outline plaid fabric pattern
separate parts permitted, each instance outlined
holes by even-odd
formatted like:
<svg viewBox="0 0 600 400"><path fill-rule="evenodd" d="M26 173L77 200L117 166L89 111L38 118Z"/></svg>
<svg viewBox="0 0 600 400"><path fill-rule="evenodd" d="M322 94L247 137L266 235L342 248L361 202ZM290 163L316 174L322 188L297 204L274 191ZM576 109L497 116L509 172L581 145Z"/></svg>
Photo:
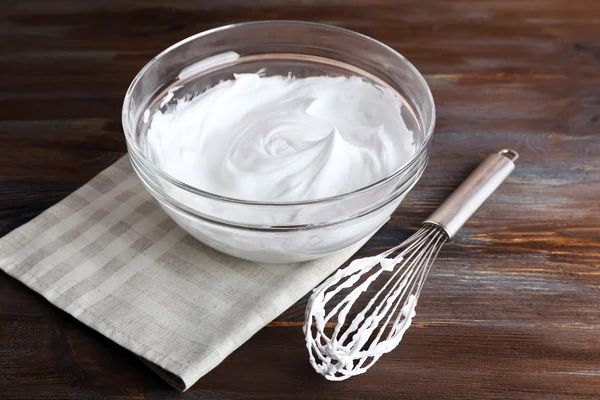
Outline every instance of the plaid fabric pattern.
<svg viewBox="0 0 600 400"><path fill-rule="evenodd" d="M294 303L347 260L363 243L321 260L287 265L259 264L230 257L205 246L188 235L167 216L143 187L131 167L129 159L125 156L75 192L31 221L0 239L0 268L88 326L141 357L161 376L178 389L185 390L259 330Z"/></svg>

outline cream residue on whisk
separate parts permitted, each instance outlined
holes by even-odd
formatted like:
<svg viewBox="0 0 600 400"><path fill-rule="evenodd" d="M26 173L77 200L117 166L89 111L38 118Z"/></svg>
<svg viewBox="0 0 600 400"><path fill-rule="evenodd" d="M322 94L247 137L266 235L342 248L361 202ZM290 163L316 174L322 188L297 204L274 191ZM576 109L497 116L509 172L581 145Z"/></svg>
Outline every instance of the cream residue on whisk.
<svg viewBox="0 0 600 400"><path fill-rule="evenodd" d="M383 355L397 347L416 314L417 297L412 293L407 296L398 315L389 332L383 336L383 330L373 336L374 331L379 328L382 321L386 324L391 320L387 318L391 309L396 307L403 298L402 291L413 277L409 273L397 283L396 295L389 298L379 306L374 305L374 312L367 317L366 312L370 304L375 304L375 296L364 310L357 315L343 331L347 315L356 300L381 273L392 270L402 260L401 256L391 259L381 255L354 260L348 267L339 270L315 289L309 300L306 311L304 329L306 344L309 354L309 360L314 369L329 380L341 380L363 373ZM326 312L326 304L337 294L348 288L353 289L330 310ZM354 286L364 274L371 272L374 269L378 269L355 287ZM331 334L324 333L330 322L335 324ZM347 279L342 284L338 285L343 279ZM335 321L330 320L337 316Z"/></svg>
<svg viewBox="0 0 600 400"><path fill-rule="evenodd" d="M146 113L143 120L149 124L146 140L146 153L158 167L186 184L217 195L252 201L297 201L318 199L348 193L387 177L411 159L416 150L412 131L407 128L401 115L404 100L392 89L368 82L358 77L331 77L325 76L301 78L255 74L237 74L234 79L224 81L193 97L188 93L179 98L171 89L151 117Z"/></svg>

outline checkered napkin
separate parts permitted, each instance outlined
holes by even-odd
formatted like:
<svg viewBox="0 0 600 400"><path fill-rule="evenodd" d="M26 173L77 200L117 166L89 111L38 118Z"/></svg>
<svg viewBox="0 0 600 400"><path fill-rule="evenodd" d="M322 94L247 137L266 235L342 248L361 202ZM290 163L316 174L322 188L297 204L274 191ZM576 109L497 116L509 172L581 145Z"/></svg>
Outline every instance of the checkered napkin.
<svg viewBox="0 0 600 400"><path fill-rule="evenodd" d="M79 320L142 358L163 378L180 390L187 389L260 329L293 304L348 259L363 243L326 258L310 262L282 265L253 263L227 256L205 246L188 235L167 216L143 187L131 167L129 159L125 156L81 188L33 220L0 239L0 268Z"/></svg>

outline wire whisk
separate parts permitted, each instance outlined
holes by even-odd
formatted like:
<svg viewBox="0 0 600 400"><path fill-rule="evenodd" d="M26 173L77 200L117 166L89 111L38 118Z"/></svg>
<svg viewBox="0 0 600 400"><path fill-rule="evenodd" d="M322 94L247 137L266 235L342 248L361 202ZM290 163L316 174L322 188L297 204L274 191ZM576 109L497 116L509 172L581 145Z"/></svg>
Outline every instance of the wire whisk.
<svg viewBox="0 0 600 400"><path fill-rule="evenodd" d="M310 362L315 370L330 380L342 380L366 372L381 356L397 347L415 315L415 308L426 278L443 244L450 240L472 215L512 172L518 154L512 150L503 150L487 157L484 161L442 205L426 220L418 231L403 243L377 256L355 260L345 268L339 270L314 289L306 308L304 331ZM388 278L381 288L367 300L360 301L375 280Z"/></svg>

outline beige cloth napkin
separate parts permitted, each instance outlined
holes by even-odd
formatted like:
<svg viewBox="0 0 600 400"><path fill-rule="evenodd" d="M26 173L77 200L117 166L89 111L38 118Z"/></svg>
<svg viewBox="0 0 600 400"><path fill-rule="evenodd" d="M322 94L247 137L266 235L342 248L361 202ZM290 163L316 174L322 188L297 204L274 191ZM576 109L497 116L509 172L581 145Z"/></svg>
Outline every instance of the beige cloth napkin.
<svg viewBox="0 0 600 400"><path fill-rule="evenodd" d="M180 390L187 389L260 329L297 301L350 257L363 243L358 244L326 258L310 262L282 265L253 263L224 255L198 242L173 223L143 187L131 167L129 159L125 156L81 188L33 220L0 239L0 268L46 298L53 304L140 357L167 381Z"/></svg>

